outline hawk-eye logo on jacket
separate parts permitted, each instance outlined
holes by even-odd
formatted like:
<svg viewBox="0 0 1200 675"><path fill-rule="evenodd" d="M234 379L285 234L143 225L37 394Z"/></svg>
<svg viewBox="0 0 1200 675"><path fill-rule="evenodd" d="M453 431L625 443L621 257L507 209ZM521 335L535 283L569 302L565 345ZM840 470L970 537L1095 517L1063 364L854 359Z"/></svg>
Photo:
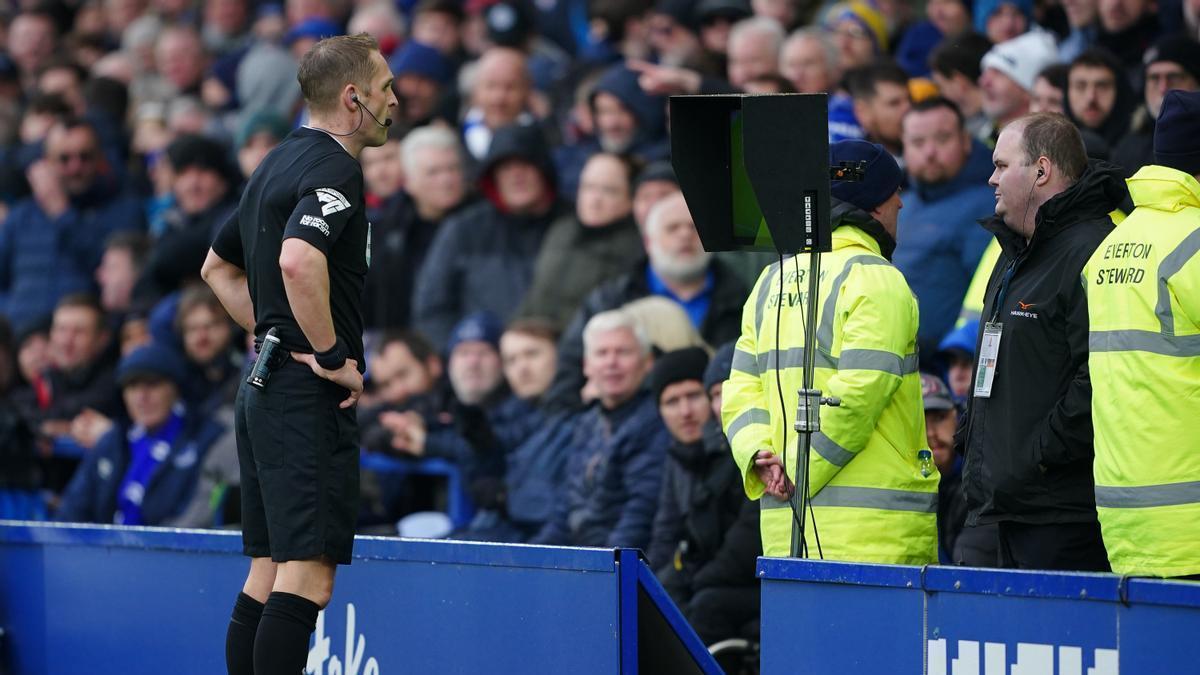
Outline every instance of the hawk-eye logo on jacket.
<svg viewBox="0 0 1200 675"><path fill-rule="evenodd" d="M1027 303L1019 300L1017 301L1018 309L1011 310L1010 314L1013 316L1036 319L1040 318L1039 317L1037 312L1028 311L1032 308L1035 307L1037 303Z"/></svg>

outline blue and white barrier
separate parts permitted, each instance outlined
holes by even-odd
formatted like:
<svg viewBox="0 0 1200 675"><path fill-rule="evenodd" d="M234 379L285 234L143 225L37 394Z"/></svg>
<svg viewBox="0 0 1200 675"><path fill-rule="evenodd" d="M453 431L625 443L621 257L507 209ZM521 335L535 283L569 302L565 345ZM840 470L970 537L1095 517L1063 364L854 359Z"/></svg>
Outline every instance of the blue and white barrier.
<svg viewBox="0 0 1200 675"><path fill-rule="evenodd" d="M1115 675L1200 673L1200 583L1123 578L1109 574L1069 574L945 567L923 568L760 558L757 572L762 582L762 673L836 673L840 674L923 673L937 675Z"/></svg>
<svg viewBox="0 0 1200 675"><path fill-rule="evenodd" d="M403 673L639 673L720 673L719 669L634 550L577 549L359 537L352 566L339 569L333 602L321 615L309 655L308 672L318 675L397 675ZM0 672L24 675L93 673L207 675L224 672L224 637L232 605L248 568L238 533L75 525L49 525L0 521Z"/></svg>

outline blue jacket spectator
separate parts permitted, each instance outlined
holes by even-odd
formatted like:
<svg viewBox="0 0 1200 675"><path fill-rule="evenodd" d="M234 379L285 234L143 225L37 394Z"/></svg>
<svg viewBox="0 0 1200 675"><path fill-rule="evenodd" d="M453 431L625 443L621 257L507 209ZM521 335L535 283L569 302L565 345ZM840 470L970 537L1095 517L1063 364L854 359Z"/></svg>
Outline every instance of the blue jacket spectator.
<svg viewBox="0 0 1200 675"><path fill-rule="evenodd" d="M910 175L910 188L903 196L904 206L899 215L897 245L893 260L918 298L920 315L918 346L923 357L930 357L936 352L938 343L953 326L968 286L991 236L976 221L994 211L993 189L986 183L992 171L990 151L966 132L961 115L952 102L939 98L917 103L904 119L905 163Z"/></svg>
<svg viewBox="0 0 1200 675"><path fill-rule="evenodd" d="M13 323L21 324L51 312L60 298L73 292L90 291L94 288L93 274L101 259L106 238L115 230L143 228L143 216L139 202L134 198L121 194L111 171L103 157L95 130L86 122L70 120L56 125L47 136L43 159L33 164L27 172L33 195L16 203L0 231L0 292L4 298L4 312Z"/></svg>
<svg viewBox="0 0 1200 675"><path fill-rule="evenodd" d="M650 345L643 329L625 312L618 310L596 314L584 329L585 370L599 400L579 418L571 444L564 486L557 492L554 516L531 543L605 547L647 547L650 539L670 436L658 413L656 401L642 386L650 367Z"/></svg>
<svg viewBox="0 0 1200 675"><path fill-rule="evenodd" d="M564 479L572 440L575 436L581 413L565 412L546 419L536 431L506 456L504 479L505 495L505 514L508 527L501 529L498 522L472 525L472 530L486 528L491 535L508 534L502 538L489 537L497 541L523 542L536 535L555 514L555 498Z"/></svg>
<svg viewBox="0 0 1200 675"><path fill-rule="evenodd" d="M56 516L58 520L133 525L167 525L186 508L194 492L204 459L209 449L225 430L210 420L191 415L180 402L179 391L184 376L181 358L168 348L152 344L135 350L123 359L118 369L118 378L131 419L130 425L119 424L104 436L77 471L65 493Z"/></svg>
<svg viewBox="0 0 1200 675"><path fill-rule="evenodd" d="M444 344L457 320L476 311L488 311L504 322L515 312L532 282L534 264L546 230L561 211L555 192L555 173L541 132L537 127L514 125L497 130L480 171L479 187L486 199L446 220L435 238L417 279L414 310L415 326L435 344Z"/></svg>
<svg viewBox="0 0 1200 675"><path fill-rule="evenodd" d="M574 199L578 189L581 173L588 159L601 150L633 157L644 163L669 158L670 148L665 129L665 99L661 96L652 96L645 93L638 84L638 74L622 64L607 69L597 82L589 100L595 127L595 136L574 145L557 147L555 151L555 162L558 168L561 192L565 199Z"/></svg>
<svg viewBox="0 0 1200 675"><path fill-rule="evenodd" d="M648 545L659 496L666 447L670 444L670 438L658 415L657 406L648 392L639 392L635 398L611 411L598 404L578 419L566 472L566 489L551 521L535 539L533 543L555 543L574 546L623 547L644 548Z"/></svg>

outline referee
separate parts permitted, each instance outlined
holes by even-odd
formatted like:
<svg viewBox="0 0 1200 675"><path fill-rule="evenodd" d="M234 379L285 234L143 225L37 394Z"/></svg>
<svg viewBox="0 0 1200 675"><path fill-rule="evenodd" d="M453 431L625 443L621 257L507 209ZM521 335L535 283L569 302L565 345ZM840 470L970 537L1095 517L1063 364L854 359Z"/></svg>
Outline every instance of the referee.
<svg viewBox="0 0 1200 675"><path fill-rule="evenodd" d="M359 493L358 432L353 407L362 390L363 320L360 300L370 259L370 227L365 214L362 171L357 159L363 147L384 145L397 100L392 90L393 78L374 38L363 34L325 39L312 46L299 63L298 79L310 113L310 124L291 133L263 162L251 177L234 216L218 231L202 273L232 317L262 344L267 331L274 328L285 357L262 389L242 384L236 403L236 432L240 464L244 554L251 557L250 572L235 605L227 633L226 658L229 674L296 675L305 669L309 641L319 610L329 603L337 564L350 564Z"/></svg>

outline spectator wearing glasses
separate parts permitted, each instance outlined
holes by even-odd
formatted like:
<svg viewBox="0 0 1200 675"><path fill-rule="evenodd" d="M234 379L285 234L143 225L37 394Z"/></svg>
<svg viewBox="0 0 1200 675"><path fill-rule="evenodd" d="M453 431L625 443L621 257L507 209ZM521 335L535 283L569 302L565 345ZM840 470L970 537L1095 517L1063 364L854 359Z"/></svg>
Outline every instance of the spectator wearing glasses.
<svg viewBox="0 0 1200 675"><path fill-rule="evenodd" d="M33 196L16 203L0 231L0 293L4 294L4 312L12 322L19 324L49 313L64 295L91 290L93 277L104 250L104 242L112 232L125 229L142 229L143 220L139 202L119 191L111 169L101 154L97 133L89 123L72 119L55 124L46 137L43 157L26 171Z"/></svg>

